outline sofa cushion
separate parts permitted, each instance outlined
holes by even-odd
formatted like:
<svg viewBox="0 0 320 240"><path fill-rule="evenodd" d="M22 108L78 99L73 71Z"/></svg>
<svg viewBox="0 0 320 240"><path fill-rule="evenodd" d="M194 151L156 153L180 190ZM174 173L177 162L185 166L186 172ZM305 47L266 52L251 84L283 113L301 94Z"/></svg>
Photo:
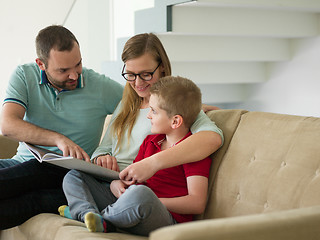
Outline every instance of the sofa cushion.
<svg viewBox="0 0 320 240"><path fill-rule="evenodd" d="M2 232L7 235L1 235L1 239L12 240L10 239L33 240L72 240L93 239L116 240L120 240L124 239L129 240L145 240L149 238L133 235L122 233L92 233L87 230L84 223L77 221L65 218L55 214L44 213L34 216L20 226ZM15 238L17 236L20 238Z"/></svg>
<svg viewBox="0 0 320 240"><path fill-rule="evenodd" d="M214 180L214 184L206 213L206 218L219 218L267 212L311 206L320 205L320 149L319 145L320 139L320 118L315 118L256 112L249 112L241 116L240 122L220 165L219 170Z"/></svg>

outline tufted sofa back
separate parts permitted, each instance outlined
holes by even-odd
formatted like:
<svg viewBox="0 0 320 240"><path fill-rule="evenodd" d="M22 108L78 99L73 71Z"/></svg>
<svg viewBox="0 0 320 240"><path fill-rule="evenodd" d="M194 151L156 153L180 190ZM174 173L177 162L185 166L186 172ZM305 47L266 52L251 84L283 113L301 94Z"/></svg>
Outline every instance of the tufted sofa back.
<svg viewBox="0 0 320 240"><path fill-rule="evenodd" d="M241 110L221 110L209 112L209 116L225 133L225 145L213 155L213 162L209 187L209 195L207 207L205 213L198 218L203 219L228 217L268 212L320 205L320 118L305 117L257 112L248 112Z"/></svg>

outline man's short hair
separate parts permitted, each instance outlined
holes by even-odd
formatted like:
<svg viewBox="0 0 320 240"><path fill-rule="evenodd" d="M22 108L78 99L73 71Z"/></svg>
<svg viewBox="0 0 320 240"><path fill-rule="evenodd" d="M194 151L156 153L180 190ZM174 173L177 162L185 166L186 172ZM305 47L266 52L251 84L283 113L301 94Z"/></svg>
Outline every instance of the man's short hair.
<svg viewBox="0 0 320 240"><path fill-rule="evenodd" d="M186 127L191 127L197 116L201 110L202 105L201 96L201 92L199 88L195 83L188 79L178 76L177 77L171 76L168 76L161 78L155 83L154 83L150 89L151 94L156 94L159 98L159 107L167 112L168 116L171 117L175 115L180 115L183 119Z"/></svg>
<svg viewBox="0 0 320 240"><path fill-rule="evenodd" d="M71 31L70 31L66 28L60 25L52 25L40 30L36 38L36 49L37 55L40 60L46 64L48 63L49 56L51 49L54 49L60 51L71 51L73 47L75 42L79 45L79 44L76 38Z"/></svg>

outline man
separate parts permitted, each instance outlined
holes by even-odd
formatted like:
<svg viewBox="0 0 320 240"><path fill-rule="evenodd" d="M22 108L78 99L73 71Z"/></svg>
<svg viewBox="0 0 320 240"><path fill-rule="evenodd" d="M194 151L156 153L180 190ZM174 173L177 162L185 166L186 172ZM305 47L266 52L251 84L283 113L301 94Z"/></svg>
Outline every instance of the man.
<svg viewBox="0 0 320 240"><path fill-rule="evenodd" d="M29 218L41 212L57 212L58 207L66 203L61 187L62 180L67 170L36 162L32 155L21 142L28 142L61 153L65 156L69 155L80 159L89 160L89 157L98 146L106 115L111 114L121 99L123 87L105 76L88 69L82 68L82 60L78 41L70 31L62 26L55 25L47 27L40 31L36 39L37 58L36 63L26 64L18 67L10 79L1 115L1 133L20 142L17 153L12 159L0 160L0 229L5 229L20 224Z"/></svg>

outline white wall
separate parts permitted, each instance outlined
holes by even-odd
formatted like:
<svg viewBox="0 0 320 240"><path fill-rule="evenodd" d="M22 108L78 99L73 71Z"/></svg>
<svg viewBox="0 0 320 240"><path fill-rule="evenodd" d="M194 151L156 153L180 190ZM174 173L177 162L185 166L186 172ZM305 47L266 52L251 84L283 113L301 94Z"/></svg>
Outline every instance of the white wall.
<svg viewBox="0 0 320 240"><path fill-rule="evenodd" d="M35 37L39 30L50 24L61 24L64 20L74 0L57 0L53 1L49 0L30 0L26 1L14 0L4 0L0 2L0 30L1 34L0 41L0 49L1 55L0 62L1 70L0 93L0 98L1 104L4 97L5 90L10 76L15 67L19 64L34 61L36 57L35 48Z"/></svg>
<svg viewBox="0 0 320 240"><path fill-rule="evenodd" d="M2 78L0 82L0 101L2 102L9 77L11 73L17 64L33 61L36 57L34 43L35 37L39 30L50 24L62 24L67 16L71 6L75 3L65 24L77 37L80 42L84 65L99 71L103 61L118 58L116 51L116 38L134 35L134 27L133 10L154 6L154 1L150 0L97 0L93 1L85 0L30 0L26 1L14 0L0 1L0 29L1 33L0 44L1 57L0 62ZM220 105L225 108L242 108L250 110L263 111L320 117L320 96L318 92L320 88L320 37L310 39L292 41L292 49L293 57L291 61L269 65L270 78L268 82L250 86L249 91L242 94L248 94L248 102Z"/></svg>
<svg viewBox="0 0 320 240"><path fill-rule="evenodd" d="M119 52L122 52L122 49L118 49L117 42L119 38L127 38L133 36L135 33L135 22L134 15L135 11L147 8L151 8L154 7L154 0L113 0L113 27L114 25L113 34L113 55L112 60L122 59Z"/></svg>
<svg viewBox="0 0 320 240"><path fill-rule="evenodd" d="M97 71L101 71L101 62L111 59L112 53L112 29L110 26L113 22L113 20L111 0L95 0L94 2L89 0L29 0L27 1L15 0L0 1L0 33L1 31L0 46L1 55L0 62L1 69L0 94L0 100L2 104L5 95L5 91L10 77L17 65L32 62L36 59L35 42L36 36L40 30L47 26L54 24L61 24L65 26L73 32L79 41L84 65ZM3 107L1 103L0 110Z"/></svg>
<svg viewBox="0 0 320 240"><path fill-rule="evenodd" d="M80 43L80 45L84 66L95 70L101 73L102 62L117 58L116 43L116 38L131 36L134 34L134 11L143 8L153 7L155 1L151 0L55 0L30 0L26 1L16 0L2 0L0 3L0 50L1 54L0 63L1 68L0 95L0 102L2 103L4 98L8 80L11 74L18 64L22 64L34 61L36 57L35 46L35 38L39 30L49 25L56 24L63 24L73 32Z"/></svg>
<svg viewBox="0 0 320 240"><path fill-rule="evenodd" d="M314 37L316 38L293 40L291 44L293 57L291 61L281 63L269 64L269 79L266 83L255 85L253 85L248 94L249 99L245 103L228 105L227 108L242 108L247 110L272 112L288 114L320 117L320 37Z"/></svg>
<svg viewBox="0 0 320 240"><path fill-rule="evenodd" d="M83 60L83 66L93 69L96 71L101 72L101 62L112 59L112 40L113 28L111 27L113 23L112 6L112 1L108 0L96 0L92 1L88 0L77 0L75 3L66 20L64 26L73 32L80 44L80 48Z"/></svg>

